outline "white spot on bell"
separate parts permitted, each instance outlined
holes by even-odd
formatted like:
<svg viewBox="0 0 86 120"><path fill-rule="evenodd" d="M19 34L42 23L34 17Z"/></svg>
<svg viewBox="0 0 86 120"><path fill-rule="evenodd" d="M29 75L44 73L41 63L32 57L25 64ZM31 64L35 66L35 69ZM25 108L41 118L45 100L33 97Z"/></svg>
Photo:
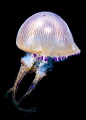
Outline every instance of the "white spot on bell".
<svg viewBox="0 0 86 120"><path fill-rule="evenodd" d="M51 31L52 31L50 27L45 27L44 30L46 33L51 33Z"/></svg>
<svg viewBox="0 0 86 120"><path fill-rule="evenodd" d="M35 25L37 27L41 27L43 25L43 21L39 19L38 19Z"/></svg>

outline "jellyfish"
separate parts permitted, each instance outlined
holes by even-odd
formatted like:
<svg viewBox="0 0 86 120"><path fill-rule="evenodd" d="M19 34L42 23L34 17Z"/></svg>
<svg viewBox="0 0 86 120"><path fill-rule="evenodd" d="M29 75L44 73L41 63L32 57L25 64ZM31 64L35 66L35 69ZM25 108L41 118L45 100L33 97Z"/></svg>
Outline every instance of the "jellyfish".
<svg viewBox="0 0 86 120"><path fill-rule="evenodd" d="M12 99L15 105L18 106L19 110L26 111L31 111L31 109L27 109L29 110L20 107L19 105L27 96L31 94L32 90L34 90L35 87L42 78L47 75L47 72L51 70L53 66L53 61L57 62L65 60L68 57L74 55L80 54L80 50L75 43L71 32L66 22L58 15L54 13L46 11L42 11L44 12L39 12L29 17L21 26L18 32L16 39L16 44L19 49L25 52L26 52L25 56L21 58L21 64L20 69L19 71L13 87L9 89L7 93L12 92ZM24 95L18 100L16 100L16 94L20 83L26 74L31 72L31 73L35 72L35 77L31 85Z"/></svg>

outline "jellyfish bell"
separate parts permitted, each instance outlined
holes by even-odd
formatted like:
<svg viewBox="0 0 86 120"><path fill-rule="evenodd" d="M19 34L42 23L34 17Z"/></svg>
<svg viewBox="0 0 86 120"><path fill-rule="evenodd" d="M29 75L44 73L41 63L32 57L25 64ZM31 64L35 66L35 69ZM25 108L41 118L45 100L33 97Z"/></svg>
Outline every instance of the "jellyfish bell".
<svg viewBox="0 0 86 120"><path fill-rule="evenodd" d="M16 42L17 47L27 53L22 59L21 57L21 63L22 63L14 85L9 91L12 91L12 96L13 102L17 105L19 105L26 96L30 95L31 91L34 89L38 82L39 81L45 76L46 76L46 72L53 67L52 63L52 59L56 62L66 59L69 56L74 55L80 53L80 50L75 43L71 32L68 26L64 20L59 16L54 13L50 12L40 12L38 13L37 13L28 18L21 26L19 30L17 35ZM32 84L28 90L22 97L19 101L18 100L17 102L15 97L19 84L27 72L36 72L36 75L32 83ZM27 111L23 109L22 109L20 110Z"/></svg>
<svg viewBox="0 0 86 120"><path fill-rule="evenodd" d="M16 43L19 49L24 50L22 51L33 53L40 54L41 56L45 55L46 56L56 57L63 56L69 56L80 53L80 51L79 49L74 42L73 37L68 27L68 26L64 20L59 16L51 12L40 12L38 13L37 13L28 18L22 25L19 30L18 34L17 35Z"/></svg>

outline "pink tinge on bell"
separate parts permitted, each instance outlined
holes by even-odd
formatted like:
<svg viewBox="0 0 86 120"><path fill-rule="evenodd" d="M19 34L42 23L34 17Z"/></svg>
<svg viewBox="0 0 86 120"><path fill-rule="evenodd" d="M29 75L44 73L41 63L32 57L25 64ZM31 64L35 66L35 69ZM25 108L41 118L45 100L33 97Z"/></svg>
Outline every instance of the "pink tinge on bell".
<svg viewBox="0 0 86 120"><path fill-rule="evenodd" d="M18 48L26 52L33 53L35 58L38 55L47 57L45 56L48 56L54 58L55 61L63 60L69 56L77 54L81 53L80 52L80 50L74 42L73 37L70 31L68 26L64 20L59 16L54 13L50 12L40 12L35 14L30 17L23 23L18 32L16 40L16 45L17 43ZM39 58L37 59L43 59L41 58L43 57ZM47 60L47 58L44 59Z"/></svg>

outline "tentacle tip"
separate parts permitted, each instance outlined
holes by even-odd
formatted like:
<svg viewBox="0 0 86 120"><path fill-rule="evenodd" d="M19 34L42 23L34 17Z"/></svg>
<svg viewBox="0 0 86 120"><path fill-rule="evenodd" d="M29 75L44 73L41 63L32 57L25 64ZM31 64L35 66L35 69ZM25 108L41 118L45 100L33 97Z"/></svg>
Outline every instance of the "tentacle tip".
<svg viewBox="0 0 86 120"><path fill-rule="evenodd" d="M5 93L4 98L8 98L8 94L13 91L13 87L11 88Z"/></svg>
<svg viewBox="0 0 86 120"><path fill-rule="evenodd" d="M31 108L33 109L29 109L29 112L34 113L38 112L36 110L36 108Z"/></svg>
<svg viewBox="0 0 86 120"><path fill-rule="evenodd" d="M18 106L17 105L17 109L20 111L28 113L36 113L36 111L37 113L36 108L26 109L28 108L22 108Z"/></svg>

